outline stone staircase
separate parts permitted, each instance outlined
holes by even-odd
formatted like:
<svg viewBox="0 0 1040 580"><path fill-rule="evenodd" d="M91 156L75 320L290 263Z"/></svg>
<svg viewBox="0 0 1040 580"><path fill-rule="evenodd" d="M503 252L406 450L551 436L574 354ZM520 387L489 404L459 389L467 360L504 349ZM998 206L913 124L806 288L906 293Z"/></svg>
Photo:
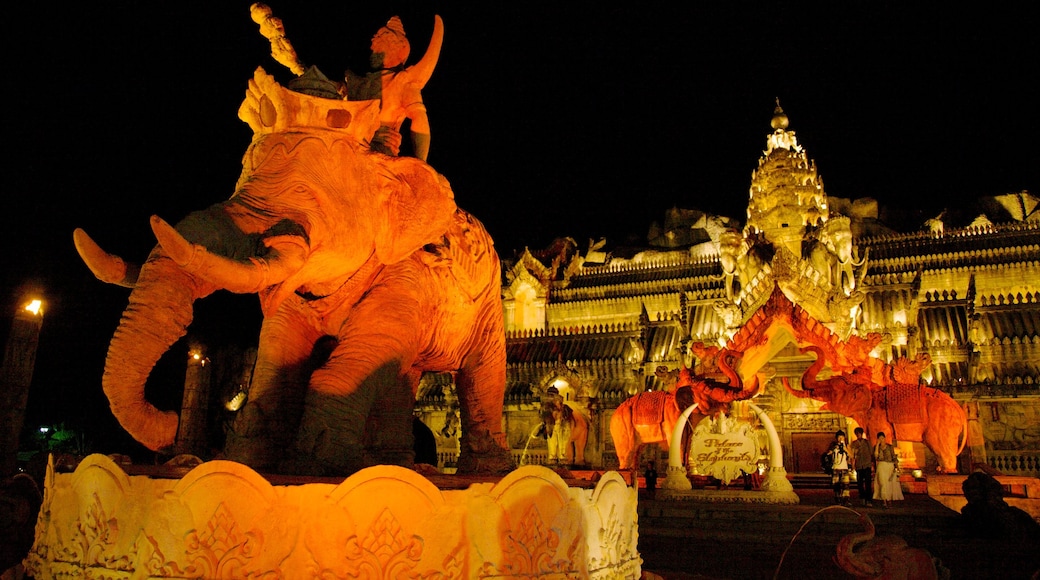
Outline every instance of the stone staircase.
<svg viewBox="0 0 1040 580"><path fill-rule="evenodd" d="M852 509L833 505L833 496L830 489L795 488L802 502L798 505L786 505L680 502L639 498L639 551L644 561L643 569L660 575L666 579L749 579L762 578L821 579L852 578L833 562L837 543L843 536L863 531L858 514L863 512L873 521L878 535L895 535L903 538L909 546L926 549L951 571L951 578L1029 578L1040 564L1040 558L1032 547L1010 545L1006 542L969 538L959 525L959 515L924 494L912 494L891 509L862 508L854 496Z"/></svg>

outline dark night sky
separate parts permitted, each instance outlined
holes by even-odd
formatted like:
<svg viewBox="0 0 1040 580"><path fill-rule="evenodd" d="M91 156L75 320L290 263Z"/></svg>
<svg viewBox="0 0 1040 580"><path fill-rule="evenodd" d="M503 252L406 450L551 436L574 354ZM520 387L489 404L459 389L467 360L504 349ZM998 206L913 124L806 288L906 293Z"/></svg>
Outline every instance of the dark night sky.
<svg viewBox="0 0 1040 580"><path fill-rule="evenodd" d="M764 146L775 97L779 97L800 142L815 159L829 196L871 198L920 211L925 218L983 196L1040 189L1038 20L1026 3L959 12L949 3L835 3L814 7L785 2L629 2L624 9L594 2L436 3L272 2L301 58L335 78L347 67L364 71L370 35L395 12L402 16L417 59L424 51L435 11L444 17L446 33L440 62L424 94L434 131L429 162L451 181L458 203L484 221L504 257L523 247L542 248L558 235L620 242L629 234L643 235L673 205L743 218L751 174ZM95 431L112 427L99 384L104 355L128 292L96 282L75 255L70 232L84 226L107 250L141 261L153 244L147 217L153 213L171 221L230 196L251 133L235 114L253 70L261 65L285 83L291 75L269 57L269 47L249 17L248 2L169 3L117 1L80 4L72 10L48 2L5 7L4 51L8 92L3 121L10 137L3 182L4 295L12 301L27 285L44 290L48 304L30 404L31 417L74 422L84 413ZM256 312L256 299L224 296L206 299L197 312L198 331L217 337L254 332L231 314Z"/></svg>

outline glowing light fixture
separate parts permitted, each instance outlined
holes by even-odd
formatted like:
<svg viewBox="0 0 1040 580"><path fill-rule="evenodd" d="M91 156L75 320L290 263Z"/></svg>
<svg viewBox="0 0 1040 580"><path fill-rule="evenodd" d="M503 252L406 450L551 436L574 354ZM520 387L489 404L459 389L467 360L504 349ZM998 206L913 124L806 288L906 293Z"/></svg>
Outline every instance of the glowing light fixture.
<svg viewBox="0 0 1040 580"><path fill-rule="evenodd" d="M225 408L230 411L235 411L239 410L244 403L247 397L247 393L243 391L239 391L236 395L229 400L225 405Z"/></svg>
<svg viewBox="0 0 1040 580"><path fill-rule="evenodd" d="M32 299L25 305L24 310L31 312L34 316L38 316L42 314L42 301L38 299Z"/></svg>
<svg viewBox="0 0 1040 580"><path fill-rule="evenodd" d="M209 359L203 356L202 350L191 350L189 353L189 364L193 362L197 363L204 367L209 361Z"/></svg>

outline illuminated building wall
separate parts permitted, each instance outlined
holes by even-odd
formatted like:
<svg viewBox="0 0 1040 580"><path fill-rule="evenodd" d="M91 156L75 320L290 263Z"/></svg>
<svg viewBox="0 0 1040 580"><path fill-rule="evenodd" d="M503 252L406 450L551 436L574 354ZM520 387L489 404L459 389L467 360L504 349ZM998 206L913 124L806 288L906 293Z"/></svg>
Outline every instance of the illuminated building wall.
<svg viewBox="0 0 1040 580"><path fill-rule="evenodd" d="M669 376L657 368L678 369L684 348L695 342L723 345L764 302L774 286L841 338L878 333L883 338L872 354L886 362L927 352L933 361L921 378L971 405L986 443L972 445L970 461L987 461L1007 473L1040 474L1040 215L1037 198L1024 192L980 200L987 213L966 224L946 223L941 215L906 233L885 226L876 200L828 198L815 164L788 128L789 122L778 105L762 158L752 173L746 225L691 209L669 209L661 226L652 224L645 247L612 247L600 241L584 249L565 237L542 251L526 250L512 260L504 260L503 296L508 358L506 429L515 454L537 459L544 442L530 436L537 426L539 405L549 386L562 379L571 386L570 395L587 411L592 425L586 457L597 468L616 465L608 427L611 411L627 397L642 390L669 388ZM778 384L784 375L796 382L814 358L789 344L769 360L767 388L756 400L780 428L789 472L819 470L813 448L831 438L835 429L852 427L844 417L820 411L818 402L790 397ZM418 413L436 432L450 404L450 379L426 377L420 389ZM934 468L935 460L922 447L923 463ZM686 354L685 365L697 362Z"/></svg>

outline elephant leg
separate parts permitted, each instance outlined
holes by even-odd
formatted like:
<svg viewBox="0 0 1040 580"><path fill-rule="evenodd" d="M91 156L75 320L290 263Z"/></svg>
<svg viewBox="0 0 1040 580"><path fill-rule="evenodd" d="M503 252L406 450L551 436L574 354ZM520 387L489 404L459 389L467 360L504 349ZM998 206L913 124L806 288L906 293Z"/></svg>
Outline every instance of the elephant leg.
<svg viewBox="0 0 1040 580"><path fill-rule="evenodd" d="M396 462L410 463L412 446L411 415L414 404L414 391L404 376L411 371L417 356L417 331L421 309L413 298L414 292L404 291L392 283L385 282L372 288L364 300L355 305L337 333L338 341L326 363L312 373L294 448L292 470L297 473L315 475L347 475L369 465L378 455L366 459L366 442L398 458ZM379 430L366 436L370 419L380 423L371 427Z"/></svg>
<svg viewBox="0 0 1040 580"><path fill-rule="evenodd" d="M290 308L282 308L278 313L265 319L261 328L258 353L250 386L248 402L236 416L225 445L225 454L229 459L243 463L257 470L269 470L275 468L290 443L299 421L308 376L323 356L315 346L321 337L299 313Z"/></svg>
<svg viewBox="0 0 1040 580"><path fill-rule="evenodd" d="M587 422L583 424L576 424L575 428L580 431L574 440L575 448L575 463L579 465L585 465L584 453L587 442L589 426Z"/></svg>
<svg viewBox="0 0 1040 580"><path fill-rule="evenodd" d="M631 453L634 447L635 430L632 422L631 405L623 403L614 413L610 421L610 431L619 464L619 469L624 470L631 466Z"/></svg>
<svg viewBox="0 0 1040 580"><path fill-rule="evenodd" d="M475 327L479 333L476 344L465 358L456 378L461 411L462 429L458 470L462 473L506 473L514 469L515 465L509 452L502 426L506 376L505 340L501 307L492 304L484 306Z"/></svg>
<svg viewBox="0 0 1040 580"><path fill-rule="evenodd" d="M400 383L401 367L397 361L388 361L367 376L348 393L327 389L329 383L336 384L343 361L329 362L311 376L311 387L306 394L303 411L291 458L283 466L285 471L301 475L324 476L337 476L348 475L370 465L373 458L366 454L366 443L370 444L377 438L390 438L392 434L365 436L370 429L389 429L393 432L401 431L389 423L393 416L383 415L381 421L369 421L374 405L400 397L386 397L387 393L397 390ZM407 417L410 421L412 405L407 405ZM412 437L409 423L407 431L408 441Z"/></svg>
<svg viewBox="0 0 1040 580"><path fill-rule="evenodd" d="M419 373L406 373L399 377L396 386L390 385L373 404L369 414L364 441L366 464L372 465L379 464L410 467L414 466L415 452L414 432L412 427L415 391L418 384Z"/></svg>

